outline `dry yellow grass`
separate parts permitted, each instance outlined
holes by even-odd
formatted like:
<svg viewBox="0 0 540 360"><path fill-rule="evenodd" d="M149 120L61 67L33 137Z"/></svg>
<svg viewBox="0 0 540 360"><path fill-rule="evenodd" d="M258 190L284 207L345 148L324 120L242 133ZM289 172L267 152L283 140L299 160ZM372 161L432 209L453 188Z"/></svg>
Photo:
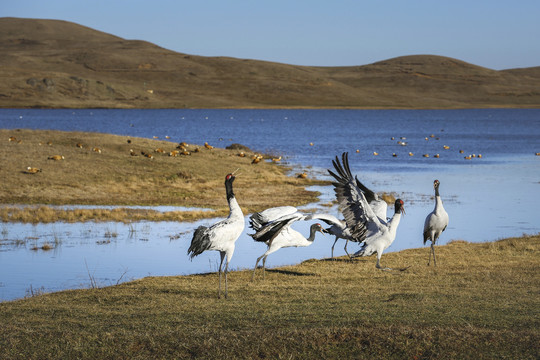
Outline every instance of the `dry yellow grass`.
<svg viewBox="0 0 540 360"><path fill-rule="evenodd" d="M397 268L413 265L405 272L386 272L375 269L373 257L350 262L341 257L337 261L309 260L298 265L269 269L265 281L259 278L251 282L251 270L234 271L229 274L229 299L217 299L217 273L170 277L151 277L107 288L66 291L0 304L0 358L12 359L75 358L85 359L230 358L306 359L312 358L399 359L538 359L540 335L540 256L540 235L477 244L458 241L437 248L438 268L427 267L428 248L413 249L384 255L386 264Z"/></svg>
<svg viewBox="0 0 540 360"><path fill-rule="evenodd" d="M184 214L130 213L135 220L145 216L158 220L173 218L178 215L180 219L209 216L219 216L228 210L224 194L224 178L227 173L240 169L240 173L235 182L235 193L245 213L259 211L267 207L289 204L298 205L316 200L317 193L306 191L305 186L321 183L310 179L298 179L286 176L287 167L264 161L252 166L250 156L242 157L237 156L237 151L215 148L209 151L202 146L192 144L187 147L193 155L173 157L167 155L179 144L167 141L94 133L24 130L0 130L0 155L3 160L0 172L3 180L0 184L0 204L37 204L41 205L60 204L134 205L171 205L217 209L217 213L205 212L190 215ZM22 221L39 213L43 215L43 221L54 221L53 209L23 210L11 208L2 210L2 219ZM105 210L91 212L82 211L72 214L56 211L58 219L72 221L83 219L118 219L119 215ZM53 155L63 156L64 160L56 161L47 159ZM42 170L35 173L28 173L28 166ZM154 155L152 159L142 156L142 152ZM102 153L94 152L93 148L100 148ZM154 152L159 148L164 149L164 153ZM19 141L9 141L9 137L15 137ZM136 156L130 155L131 149ZM33 221L42 221L35 217Z"/></svg>

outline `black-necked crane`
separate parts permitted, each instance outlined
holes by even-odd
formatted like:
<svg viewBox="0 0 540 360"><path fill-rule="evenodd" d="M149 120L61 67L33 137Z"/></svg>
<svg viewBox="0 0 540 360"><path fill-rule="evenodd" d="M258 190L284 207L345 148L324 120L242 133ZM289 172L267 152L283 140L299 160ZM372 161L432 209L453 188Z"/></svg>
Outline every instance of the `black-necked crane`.
<svg viewBox="0 0 540 360"><path fill-rule="evenodd" d="M224 272L225 280L225 299L228 295L228 287L227 276L229 264L235 249L235 242L244 230L245 223L244 216L233 191L233 183L235 179L234 173L229 173L225 179L226 196L229 206L230 212L228 217L216 223L209 227L204 226L200 226L195 230L188 252L191 259L196 256L207 250L215 250L220 252L221 261L219 267L219 275L218 298L221 298L221 288L222 266L225 259L226 261Z"/></svg>
<svg viewBox="0 0 540 360"><path fill-rule="evenodd" d="M347 152L342 154L342 165L337 157L333 163L335 169L337 174L328 169L329 173L338 181L333 183L339 206L343 214L352 238L359 243L364 242L362 248L352 256L354 257L363 256L369 256L377 252L377 259L376 266L378 269L391 270L390 268L383 268L380 264L380 259L384 250L388 248L395 240L397 228L401 219L401 215L404 211L403 206L403 202L400 198L395 201L395 212L392 218L387 221L386 216L381 210L386 209L386 203L382 204L383 200L377 198L380 203L377 207L368 200L374 193L359 181L357 177L353 178L349 165Z"/></svg>
<svg viewBox="0 0 540 360"><path fill-rule="evenodd" d="M312 220L324 215L305 215L298 211L295 207L289 206L281 206L267 209L263 211L253 214L250 218L250 227L256 232L249 235L256 241L265 243L268 247L266 251L261 256L257 258L253 273L252 279L254 279L256 270L259 262L262 258L263 264L263 278L264 275L266 259L268 255L282 248L289 247L303 247L310 246L313 242L317 231L323 233L327 231L318 223L314 224L310 226L310 234L308 238L304 237L301 233L291 228L292 223L301 220Z"/></svg>
<svg viewBox="0 0 540 360"><path fill-rule="evenodd" d="M439 192L439 188L440 184L439 180L434 180L435 202L435 206L433 211L426 217L424 226L423 235L423 240L424 246L428 240L431 240L431 247L430 254L428 262L428 266L430 265L431 255L433 253L434 265L436 267L436 263L435 252L434 247L437 240L443 231L447 228L449 221L449 217L443 206L443 204Z"/></svg>

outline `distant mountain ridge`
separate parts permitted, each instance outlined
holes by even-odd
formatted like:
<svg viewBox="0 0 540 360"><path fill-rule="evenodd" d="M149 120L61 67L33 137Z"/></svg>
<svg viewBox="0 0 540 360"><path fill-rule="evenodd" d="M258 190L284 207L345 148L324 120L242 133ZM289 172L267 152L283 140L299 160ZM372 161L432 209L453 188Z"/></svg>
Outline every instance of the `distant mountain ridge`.
<svg viewBox="0 0 540 360"><path fill-rule="evenodd" d="M404 56L361 66L339 67L300 66L262 61L224 57L204 57L174 52L145 41L129 40L66 21L0 17L0 107L99 108L435 108L540 107L540 67L496 71L446 57L427 55Z"/></svg>

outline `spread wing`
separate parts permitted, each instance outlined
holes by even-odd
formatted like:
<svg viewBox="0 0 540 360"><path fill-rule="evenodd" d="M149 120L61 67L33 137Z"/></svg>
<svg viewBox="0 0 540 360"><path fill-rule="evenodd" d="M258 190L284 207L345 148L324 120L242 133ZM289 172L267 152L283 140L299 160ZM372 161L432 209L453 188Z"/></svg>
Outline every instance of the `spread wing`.
<svg viewBox="0 0 540 360"><path fill-rule="evenodd" d="M355 177L356 183L359 189L363 192L366 199L374 213L378 216L380 220L384 221L386 224L387 205L386 201L382 199L374 192L368 188Z"/></svg>
<svg viewBox="0 0 540 360"><path fill-rule="evenodd" d="M351 231L352 237L359 242L365 240L368 230L371 232L376 232L380 231L382 223L371 207L366 197L367 196L374 199L375 194L362 184L357 178L353 178L350 169L348 159L348 153L342 153L342 165L337 157L332 162L334 166L336 173L330 170L327 171L337 180L333 184L340 209L344 216L347 226Z"/></svg>
<svg viewBox="0 0 540 360"><path fill-rule="evenodd" d="M296 208L291 206L270 208L258 213L254 213L250 218L250 227L256 232L253 234L249 234L255 241L264 242L270 241L285 228L289 226L296 221L305 219L306 217L302 213L298 212Z"/></svg>
<svg viewBox="0 0 540 360"><path fill-rule="evenodd" d="M267 224L285 216L291 215L298 212L297 208L290 206L281 206L267 209L263 211L252 214L250 218L249 225L253 230L258 231Z"/></svg>

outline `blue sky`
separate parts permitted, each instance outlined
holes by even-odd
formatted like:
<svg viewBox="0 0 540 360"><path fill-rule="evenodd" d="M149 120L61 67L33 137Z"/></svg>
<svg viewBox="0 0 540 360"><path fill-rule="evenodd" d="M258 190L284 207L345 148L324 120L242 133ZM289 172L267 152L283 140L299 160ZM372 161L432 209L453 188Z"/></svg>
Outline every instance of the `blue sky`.
<svg viewBox="0 0 540 360"><path fill-rule="evenodd" d="M363 65L403 55L430 54L447 56L496 70L523 67L540 66L540 0L465 0L442 1L434 0L336 0L330 1L308 0L189 0L152 0L0 0L0 16L67 20L128 39L146 40L173 51L202 56L224 56L271 61L301 65L334 66Z"/></svg>

